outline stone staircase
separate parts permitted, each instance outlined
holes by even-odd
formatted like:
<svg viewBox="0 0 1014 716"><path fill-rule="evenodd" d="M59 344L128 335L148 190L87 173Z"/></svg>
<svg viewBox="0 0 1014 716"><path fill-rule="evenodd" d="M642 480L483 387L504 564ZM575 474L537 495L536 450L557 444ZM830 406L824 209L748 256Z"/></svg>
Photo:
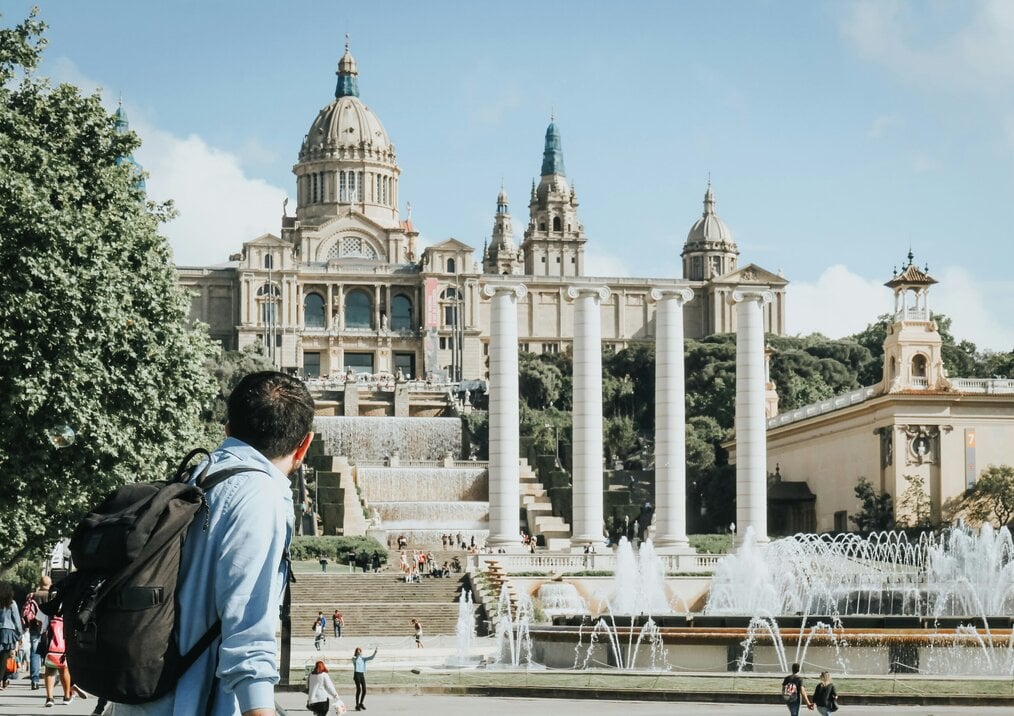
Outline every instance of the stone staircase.
<svg viewBox="0 0 1014 716"><path fill-rule="evenodd" d="M327 634L331 634L331 615L336 608L344 615L343 636L412 636L411 618L417 618L422 623L424 635L454 634L458 617L458 593L462 587L463 575L452 575L446 578L424 577L420 583L405 583L397 571L397 555L393 553L394 571L359 574L300 573L292 587L291 615L293 635L299 637L313 636L312 627L319 610L328 618Z"/></svg>
<svg viewBox="0 0 1014 716"><path fill-rule="evenodd" d="M562 517L554 516L551 502L547 492L526 459L522 459L520 465L520 485L521 507L526 519L528 532L533 535L543 535L548 550L565 550L570 548L571 527Z"/></svg>

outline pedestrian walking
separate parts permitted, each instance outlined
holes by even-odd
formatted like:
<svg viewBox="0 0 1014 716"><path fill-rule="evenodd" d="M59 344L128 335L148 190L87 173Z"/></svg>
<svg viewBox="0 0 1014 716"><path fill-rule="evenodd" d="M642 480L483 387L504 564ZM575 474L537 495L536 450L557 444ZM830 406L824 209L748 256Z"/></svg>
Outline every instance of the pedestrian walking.
<svg viewBox="0 0 1014 716"><path fill-rule="evenodd" d="M52 580L48 575L44 575L40 579L36 590L29 594L22 609L22 622L28 631L29 667L31 690L38 690L42 679L42 655L40 649L40 642L45 634L48 623L48 616L41 611L40 604L48 600Z"/></svg>
<svg viewBox="0 0 1014 716"><path fill-rule="evenodd" d="M313 670L308 677L307 684L308 697L307 708L316 716L328 716L333 704L337 713L345 713L345 708L328 673L328 669L323 661L317 661Z"/></svg>
<svg viewBox="0 0 1014 716"><path fill-rule="evenodd" d="M830 713L838 710L838 696L835 685L833 683L829 672L825 671L820 673L820 683L815 687L812 700L821 716L826 716Z"/></svg>
<svg viewBox="0 0 1014 716"><path fill-rule="evenodd" d="M321 651L322 646L326 644L326 637L325 633L326 623L326 619L322 612L318 611L318 616L314 622L313 630L315 638L314 643L315 648L317 651Z"/></svg>
<svg viewBox="0 0 1014 716"><path fill-rule="evenodd" d="M0 584L0 673L0 690L6 689L13 674L8 668L8 662L15 654L20 644L23 631L22 617L14 596L13 586L5 582Z"/></svg>
<svg viewBox="0 0 1014 716"><path fill-rule="evenodd" d="M327 572L327 568L329 561L327 557L321 556L319 559L319 563L321 568L321 572L325 573Z"/></svg>
<svg viewBox="0 0 1014 716"><path fill-rule="evenodd" d="M804 685L800 676L799 677L800 664L794 662L791 667L791 674L784 678L782 684L782 691L783 699L787 706L791 716L798 716L801 704L805 704L808 710L814 710L814 705L807 695Z"/></svg>
<svg viewBox="0 0 1014 716"><path fill-rule="evenodd" d="M414 637L417 648L424 648L421 640L422 636L422 628L420 623L417 619L413 618L412 622L414 629Z"/></svg>
<svg viewBox="0 0 1014 716"><path fill-rule="evenodd" d="M335 609L332 616L332 621L334 637L340 639L342 635L342 628L344 625L344 618L340 611Z"/></svg>
<svg viewBox="0 0 1014 716"><path fill-rule="evenodd" d="M50 707L54 705L54 698L55 680L59 677L63 693L63 704L70 704L74 698L74 691L72 687L70 674L66 660L66 644L64 638L62 614L57 613L50 616L46 634L44 638L43 647L45 651L43 659L44 669L44 683L46 694L45 706Z"/></svg>
<svg viewBox="0 0 1014 716"><path fill-rule="evenodd" d="M355 710L366 710L365 701L365 697L367 692L366 681L366 676L367 662L371 660L376 656L378 650L376 646L373 653L370 657L363 656L363 651L361 647L356 647L353 658L354 677L354 681L356 689L356 705Z"/></svg>

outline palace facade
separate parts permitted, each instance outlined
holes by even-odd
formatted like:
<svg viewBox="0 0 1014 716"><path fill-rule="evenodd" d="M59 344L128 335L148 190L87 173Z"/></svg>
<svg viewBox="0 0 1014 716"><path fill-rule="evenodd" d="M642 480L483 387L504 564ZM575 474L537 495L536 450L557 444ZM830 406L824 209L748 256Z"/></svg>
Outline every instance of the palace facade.
<svg viewBox="0 0 1014 716"><path fill-rule="evenodd" d="M580 219L578 197L565 172L561 133L553 121L546 131L540 177L532 186L521 240L518 244L506 192L501 188L496 201L491 238L477 260L474 247L452 238L420 250L416 227L399 210L400 169L392 141L375 113L360 99L358 67L347 46L338 66L335 99L319 111L303 140L294 169L297 187L295 215L283 214L279 234L268 233L249 241L221 267L177 267L181 283L192 295L191 319L206 323L213 338L231 350L262 344L280 369L306 377L331 376L353 372L457 380L487 377L490 303L480 295L480 283L491 274L518 276L529 290L519 303L519 348L541 354L571 350L575 307L567 299L567 287L584 274L587 236ZM715 210L715 195L708 183L702 216L692 225L682 250L683 281L695 294L684 310L685 334L691 339L736 330L730 293L743 286L771 289L775 298L764 310L764 328L769 333L784 334L786 279L754 264L740 265L738 244ZM617 351L633 343L654 341L654 305L648 296L655 282L672 278L600 278L611 291L601 307L603 349Z"/></svg>

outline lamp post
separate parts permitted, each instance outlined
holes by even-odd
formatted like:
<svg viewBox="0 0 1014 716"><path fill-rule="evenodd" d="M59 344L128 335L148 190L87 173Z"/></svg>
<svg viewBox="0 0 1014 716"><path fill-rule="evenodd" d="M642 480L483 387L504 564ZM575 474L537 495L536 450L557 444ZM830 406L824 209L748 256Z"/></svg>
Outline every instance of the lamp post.
<svg viewBox="0 0 1014 716"><path fill-rule="evenodd" d="M559 451L559 447L558 426L547 423L545 426L547 429L551 428L554 432L554 454L555 458L554 467L559 469L561 466Z"/></svg>

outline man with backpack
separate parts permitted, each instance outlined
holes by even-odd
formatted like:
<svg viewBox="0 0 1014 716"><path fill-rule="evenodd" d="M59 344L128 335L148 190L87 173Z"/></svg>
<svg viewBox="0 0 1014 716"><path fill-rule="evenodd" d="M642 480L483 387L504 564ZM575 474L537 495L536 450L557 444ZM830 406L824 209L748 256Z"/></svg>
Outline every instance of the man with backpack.
<svg viewBox="0 0 1014 716"><path fill-rule="evenodd" d="M793 663L791 666L791 674L784 678L782 684L782 695L791 716L798 716L801 703L805 703L807 709L814 710L814 705L807 694L801 678L799 675L800 667L800 663Z"/></svg>
<svg viewBox="0 0 1014 716"><path fill-rule="evenodd" d="M177 681L173 690L155 701L134 705L115 704L112 712L118 716L274 716L274 685L278 680L275 634L282 595L289 576L287 549L293 530L293 507L289 475L300 467L313 437L314 402L303 382L279 372L267 371L244 376L228 398L227 438L211 455L210 465L198 465L191 482L203 473L202 484L219 473L229 476L203 495L207 502L189 527L182 549L177 594L176 637L181 655L220 630ZM143 641L144 633L134 636Z"/></svg>

